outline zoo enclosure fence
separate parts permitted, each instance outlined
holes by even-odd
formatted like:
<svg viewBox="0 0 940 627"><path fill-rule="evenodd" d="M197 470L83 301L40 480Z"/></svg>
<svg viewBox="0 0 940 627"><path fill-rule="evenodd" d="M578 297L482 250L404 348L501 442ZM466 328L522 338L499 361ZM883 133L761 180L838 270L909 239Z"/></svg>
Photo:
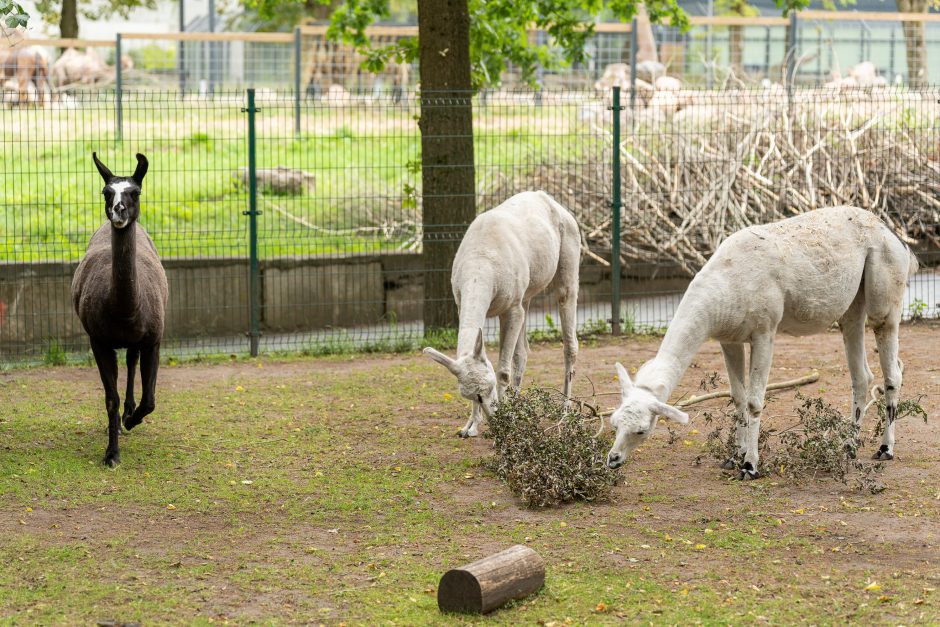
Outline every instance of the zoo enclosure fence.
<svg viewBox="0 0 940 627"><path fill-rule="evenodd" d="M429 272L450 272L450 267L426 267L422 257L421 149L416 100L346 94L341 100L302 100L299 134L293 93L217 90L212 98L181 98L175 93L135 91L124 94L119 116L113 93L85 93L46 108L22 107L0 110L0 364L28 361L87 351L87 343L69 301L69 282L90 235L103 221L99 180L89 158L94 149L114 172L130 172L137 152L147 153L152 165L144 184L141 222L154 238L167 270L171 290L165 349L168 354L268 352L283 350L340 351L356 347L382 349L415 346L423 337L424 279ZM439 107L472 105L476 204L480 212L525 189L545 189L577 215L584 237L579 325L582 333L658 329L667 325L686 283L724 236L737 229L832 204L854 204L872 209L917 251L925 269L914 279L904 307L908 318L937 315L937 281L934 272L940 240L940 92L936 89L873 88L848 91L801 87L678 91L667 97L614 90L602 98L584 91L508 92L448 100L422 96ZM554 337L558 315L551 298L540 298L529 313L529 330ZM454 223L447 237L459 241L465 226ZM495 320L486 329L495 338Z"/></svg>
<svg viewBox="0 0 940 627"><path fill-rule="evenodd" d="M809 10L782 17L691 16L691 29L684 33L668 25L653 25L659 55L669 74L691 84L710 88L730 80L751 83L765 79L782 83L788 61L795 82L816 86L829 80L834 72L846 75L852 66L870 60L887 81L910 83L908 61L917 59L924 72L920 83L940 83L940 64L928 62L940 43L940 14L920 14ZM297 98L324 97L333 85L354 93L406 92L415 89L418 73L414 64L392 64L376 76L360 68L364 57L348 46L326 40L324 25L305 25L285 33L247 33L243 32L125 33L112 40L27 39L19 44L43 46L53 60L67 47L94 48L113 66L113 74L93 84L68 84L68 90L105 88L119 94L125 90L177 90L183 93L212 94L217 89L229 90L250 87L293 90ZM610 64L631 62L635 31L632 23L598 23L586 47L587 59L568 67L539 68L536 81L545 90L590 90ZM418 33L415 26L373 26L367 31L376 46L388 45ZM511 70L501 85L509 89L523 88L518 73ZM922 31L923 46L907 51L907 37ZM528 34L532 41L548 41L544 32L533 30ZM128 56L134 65L123 68L113 60Z"/></svg>

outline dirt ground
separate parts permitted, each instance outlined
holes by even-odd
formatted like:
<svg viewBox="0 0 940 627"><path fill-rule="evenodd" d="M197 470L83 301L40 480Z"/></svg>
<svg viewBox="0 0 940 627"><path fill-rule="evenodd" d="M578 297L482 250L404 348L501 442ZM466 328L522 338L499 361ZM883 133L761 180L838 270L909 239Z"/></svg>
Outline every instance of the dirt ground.
<svg viewBox="0 0 940 627"><path fill-rule="evenodd" d="M696 466L707 430L700 411L722 407L721 399L693 407L691 424L678 428L672 444L664 426L628 462L609 502L528 510L478 463L490 453L490 440L454 438L469 412L448 373L419 354L309 359L250 360L162 367L160 374L157 413L124 441L121 467L111 472L98 464L106 441L100 388L93 368L46 368L0 373L0 452L0 556L22 570L0 574L0 622L85 623L110 617L156 622L423 624L473 621L436 613L435 582L446 569L523 541L537 550L549 565L546 591L484 620L498 624L693 623L763 622L940 624L940 413L940 327L921 324L902 327L903 397L921 396L929 421L906 419L897 425L896 457L879 475L887 490L873 495L824 477L796 482L772 476L752 482L735 482L711 460ZM804 338L778 337L771 381L792 379L816 370L821 378L801 392L823 397L847 414L851 389L839 333ZM606 339L582 345L575 393L616 392L615 361L632 370L656 354L657 338ZM559 345L534 345L525 384L559 386L563 370ZM717 370L727 388L719 346L710 341L700 351L675 394L697 394L702 377ZM776 393L763 414L771 426L783 427L796 421L794 391ZM872 371L881 376L870 332L866 338ZM252 483L267 486L267 495L249 498ZM610 407L618 397L599 397Z"/></svg>

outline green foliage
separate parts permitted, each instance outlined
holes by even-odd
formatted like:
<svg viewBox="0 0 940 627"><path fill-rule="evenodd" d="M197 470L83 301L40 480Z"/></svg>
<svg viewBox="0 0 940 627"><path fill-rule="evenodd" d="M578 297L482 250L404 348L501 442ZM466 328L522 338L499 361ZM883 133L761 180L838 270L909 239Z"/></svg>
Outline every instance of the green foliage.
<svg viewBox="0 0 940 627"><path fill-rule="evenodd" d="M438 328L436 329L430 329L425 332L424 341L425 345L440 351L448 350L456 348L457 344L457 329L450 329Z"/></svg>
<svg viewBox="0 0 940 627"><path fill-rule="evenodd" d="M117 16L127 19L133 9L140 8L157 9L156 0L104 0L92 3L82 2L75 0L79 14L90 20L97 20ZM60 23L62 0L38 0L35 4L36 9L45 21L56 24Z"/></svg>
<svg viewBox="0 0 940 627"><path fill-rule="evenodd" d="M0 17L3 17L3 23L10 28L26 27L28 23L29 17L24 8L18 3L11 0L0 0Z"/></svg>
<svg viewBox="0 0 940 627"><path fill-rule="evenodd" d="M536 67L553 68L585 60L585 45L594 34L594 18L599 15L628 22L635 14L638 2L633 0L467 0L470 19L470 48L473 82L475 87L496 86L510 64L520 71L523 79L534 86ZM372 72L381 71L389 61L412 62L418 58L418 41L416 37L408 37L388 45L373 47L365 32L366 28L377 20L389 20L394 15L391 0L346 0L333 12L327 38L351 45L365 56L364 67ZM313 6L304 0L242 0L248 8L257 12L263 19L272 20L282 11L295 12ZM672 25L685 29L689 22L676 0L649 0L645 5L652 21L668 20ZM532 41L527 30L533 27L547 33L547 42ZM322 4L328 4L328 0L316 0Z"/></svg>
<svg viewBox="0 0 940 627"><path fill-rule="evenodd" d="M67 363L67 354L57 338L50 338L45 344L45 348L43 358L43 363L46 365L63 365Z"/></svg>
<svg viewBox="0 0 940 627"><path fill-rule="evenodd" d="M176 69L177 62L176 57L177 53L176 48L167 48L152 44L136 49L132 49L128 53L133 60L136 69L151 71L172 70Z"/></svg>
<svg viewBox="0 0 940 627"><path fill-rule="evenodd" d="M606 467L606 456L610 443L608 438L596 437L597 418L565 409L562 401L543 389L531 388L522 392L510 391L488 420L488 429L483 436L494 440L494 455L484 463L507 484L513 494L529 507L541 507L579 500L592 501L605 498L617 481L618 471Z"/></svg>
<svg viewBox="0 0 940 627"><path fill-rule="evenodd" d="M908 311L910 319L913 322L922 321L926 319L927 310L928 308L926 303L922 300L916 297L908 306Z"/></svg>

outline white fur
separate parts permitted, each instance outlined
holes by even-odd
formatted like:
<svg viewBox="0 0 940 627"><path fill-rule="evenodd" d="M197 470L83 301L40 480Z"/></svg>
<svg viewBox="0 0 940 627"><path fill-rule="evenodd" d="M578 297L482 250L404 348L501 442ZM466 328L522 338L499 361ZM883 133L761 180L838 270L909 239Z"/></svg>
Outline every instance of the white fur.
<svg viewBox="0 0 940 627"><path fill-rule="evenodd" d="M454 259L452 274L452 287L459 311L457 358L452 359L428 347L423 351L457 377L460 394L473 402L471 417L459 434L463 437L477 435L481 413L489 415L509 385L520 386L526 365L528 348L525 326L526 315L532 298L546 290L552 290L559 299L565 363L564 395L569 397L578 348L575 330L580 256L580 232L573 216L544 191L519 193L495 208L480 215L471 223ZM500 316L500 352L496 371L487 358L483 341L482 328L488 316Z"/></svg>
<svg viewBox="0 0 940 627"><path fill-rule="evenodd" d="M779 331L794 335L809 335L824 332L836 321L840 322L852 381L854 419L860 423L872 377L863 348L866 315L875 331L889 412L896 411L901 379L897 351L904 285L917 269L917 261L906 247L876 216L862 209L844 206L818 210L769 225L749 227L729 237L694 278L680 304L656 357L643 365L632 382L623 367L617 367L622 389L622 402L611 418L617 437L608 457L608 464L614 467L623 464L630 452L650 435L659 414L678 422L687 422L687 415L665 404L700 346L709 336L721 342L738 420L737 442L744 459L743 479L757 476L759 424L772 357L774 335ZM894 425L892 420L885 430L882 446L876 455L885 460L893 457ZM745 376L745 344L750 344L749 373Z"/></svg>
<svg viewBox="0 0 940 627"><path fill-rule="evenodd" d="M123 202L123 195L129 188L136 187L133 183L126 181L120 181L122 182L113 183L107 186L107 187L113 191L113 194L110 207L108 208L112 213L118 205ZM127 226L128 219L115 221L112 217L112 223L117 228L123 228ZM115 214L111 213L110 215L112 216Z"/></svg>

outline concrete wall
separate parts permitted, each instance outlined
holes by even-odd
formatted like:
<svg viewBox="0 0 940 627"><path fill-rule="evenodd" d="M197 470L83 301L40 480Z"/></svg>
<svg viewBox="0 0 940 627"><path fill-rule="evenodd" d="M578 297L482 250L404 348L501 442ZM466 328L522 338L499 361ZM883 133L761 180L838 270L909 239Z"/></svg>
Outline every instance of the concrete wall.
<svg viewBox="0 0 940 627"><path fill-rule="evenodd" d="M261 262L261 311L262 331L277 332L308 331L326 328L345 328L389 322L421 320L423 308L423 275L421 255L410 253L331 258L275 259ZM70 302L70 282L77 263L48 262L27 264L0 264L0 357L37 352L53 338L67 349L83 349L88 343ZM166 337L176 339L243 335L248 329L248 261L238 259L164 259L170 291ZM605 301L610 297L610 270L588 260L582 265L580 302ZM683 289L687 282L686 278L658 279L659 288ZM652 285L647 278L625 279L623 291L628 294L634 282L649 291Z"/></svg>

